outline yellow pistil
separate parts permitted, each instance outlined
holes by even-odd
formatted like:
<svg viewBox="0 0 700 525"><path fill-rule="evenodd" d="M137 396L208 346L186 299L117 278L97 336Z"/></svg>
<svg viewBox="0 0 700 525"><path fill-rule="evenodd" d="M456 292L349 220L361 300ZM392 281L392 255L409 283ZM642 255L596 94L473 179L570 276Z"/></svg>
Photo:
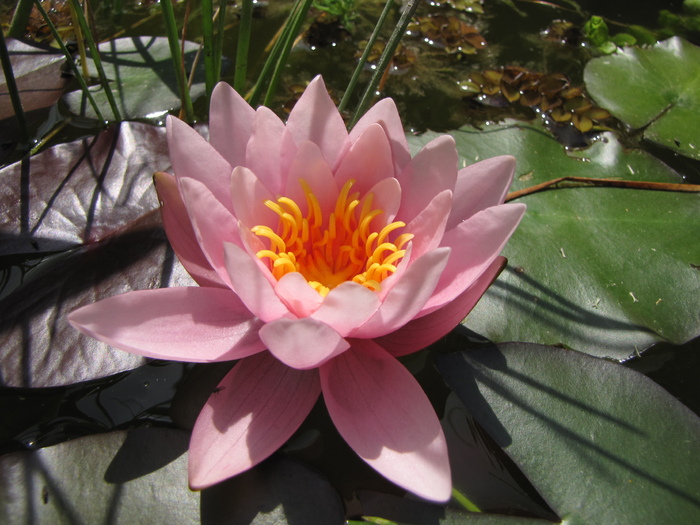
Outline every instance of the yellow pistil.
<svg viewBox="0 0 700 525"><path fill-rule="evenodd" d="M299 206L291 199L282 196L275 202L267 199L264 204L279 216L277 230L261 224L250 229L253 233L268 240L269 248L261 250L256 254L259 259L268 259L270 270L277 281L289 272L299 272L320 295L326 296L331 289L346 281L356 282L376 292L381 289L381 282L396 271L398 263L405 254L404 245L414 237L411 233L404 233L391 240L390 236L396 230L406 225L400 221L392 222L379 230L373 229L371 223L383 210L372 208L374 194L368 194L360 207L359 193L350 193L354 180L347 181L339 192L334 209L327 217L323 217L319 202L306 182L299 179L307 201L308 213L304 218Z"/></svg>

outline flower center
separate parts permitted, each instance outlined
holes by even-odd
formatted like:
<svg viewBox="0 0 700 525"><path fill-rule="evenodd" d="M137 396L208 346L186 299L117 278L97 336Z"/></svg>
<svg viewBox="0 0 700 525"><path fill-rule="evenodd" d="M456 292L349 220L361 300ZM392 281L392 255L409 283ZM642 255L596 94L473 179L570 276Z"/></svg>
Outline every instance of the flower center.
<svg viewBox="0 0 700 525"><path fill-rule="evenodd" d="M381 282L396 271L398 263L407 251L402 247L414 237L411 233L402 233L390 241L390 234L396 230L404 227L405 223L398 221L390 223L379 230L372 228L372 220L384 211L372 208L374 194L368 193L361 205L358 193L349 194L355 180L348 180L340 191L333 211L325 219L317 198L304 179L299 180L305 194L309 210L305 218L300 209L292 199L281 197L275 202L267 199L264 204L279 216L277 230L263 224L251 228L252 232L269 240L269 249L260 250L256 255L261 259L268 259L271 272L277 280L291 272L299 272L320 295L326 296L331 289L346 281L352 281L379 292Z"/></svg>

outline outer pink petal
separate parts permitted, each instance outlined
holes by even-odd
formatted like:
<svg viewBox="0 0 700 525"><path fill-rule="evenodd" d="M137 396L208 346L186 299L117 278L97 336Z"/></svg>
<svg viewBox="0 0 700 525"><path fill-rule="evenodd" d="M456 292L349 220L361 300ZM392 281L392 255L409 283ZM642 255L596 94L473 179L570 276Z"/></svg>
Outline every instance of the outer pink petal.
<svg viewBox="0 0 700 525"><path fill-rule="evenodd" d="M228 162L232 168L240 165L244 165L246 160L246 146L251 135L255 111L233 88L224 82L220 82L215 87L211 95L209 126L210 130L210 142L214 147Z"/></svg>
<svg viewBox="0 0 700 525"><path fill-rule="evenodd" d="M312 318L308 317L301 319L280 319L266 324L261 329L259 333L261 339L273 355L286 365L296 369L307 369L316 368L330 359L346 351L351 345L329 326Z"/></svg>
<svg viewBox="0 0 700 525"><path fill-rule="evenodd" d="M189 449L189 472L190 486L194 489L202 489L247 470L270 456L296 431L308 414L318 398L320 391L317 371L303 371L292 369L279 362L266 351L240 362L226 376L204 406L194 426Z"/></svg>
<svg viewBox="0 0 700 525"><path fill-rule="evenodd" d="M452 202L452 192L449 190L445 190L436 196L421 213L420 213L406 226L404 230L414 235L412 242L413 246L411 258L416 259L439 246L445 231L445 229Z"/></svg>
<svg viewBox="0 0 700 525"><path fill-rule="evenodd" d="M428 143L412 160L406 167L398 178L403 190L402 203L397 218L405 222L409 222L428 205L437 194L445 190L454 191L457 178L457 167L458 157L454 140L451 136L445 135L437 138Z"/></svg>
<svg viewBox="0 0 700 525"><path fill-rule="evenodd" d="M525 204L504 204L483 210L444 235L442 245L452 247L452 254L433 295L424 306L423 312L429 312L444 305L459 295L477 279L496 258L519 223L526 209Z"/></svg>
<svg viewBox="0 0 700 525"><path fill-rule="evenodd" d="M335 105L329 95L321 77L317 76L308 86L290 113L287 123L287 128L298 145L306 141L312 141L318 145L331 168L335 168L340 156L348 146L348 134L342 118Z"/></svg>
<svg viewBox="0 0 700 525"><path fill-rule="evenodd" d="M338 187L342 187L348 180L352 179L356 181L352 191L359 191L361 196L369 191L374 185L383 180L394 176L393 158L390 145L384 129L378 124L372 124L358 137L342 160L335 175Z"/></svg>
<svg viewBox="0 0 700 525"><path fill-rule="evenodd" d="M218 288L176 287L160 289L135 291L111 297L72 312L68 317L69 322L84 333L122 350L147 357L194 362L226 361L243 358L265 349L257 333L262 325L230 290Z"/></svg>
<svg viewBox="0 0 700 525"><path fill-rule="evenodd" d="M263 203L268 199L274 200L274 196L250 169L238 166L232 172L230 194L235 215L246 227L251 228L258 225L267 225L276 229L279 217Z"/></svg>
<svg viewBox="0 0 700 525"><path fill-rule="evenodd" d="M194 179L203 183L222 205L228 210L232 211L230 199L230 179L232 167L216 149L193 129L185 123L174 117L168 116L166 120L167 136L170 158L175 175L179 180L185 177Z"/></svg>
<svg viewBox="0 0 700 525"><path fill-rule="evenodd" d="M380 301L376 293L361 285L353 282L345 282L330 291L319 308L310 316L328 325L344 337L351 333L354 329L362 325L376 312L380 305Z"/></svg>
<svg viewBox="0 0 700 525"><path fill-rule="evenodd" d="M291 316L289 310L276 294L272 285L258 266L256 261L243 249L235 245L227 243L224 246L225 265L229 273L232 288L241 299L248 309L265 322L270 322L279 318Z"/></svg>
<svg viewBox="0 0 700 525"><path fill-rule="evenodd" d="M459 171L454 194L454 201L447 227L448 231L481 210L503 203L511 184L515 168L515 158L511 156L500 156L487 159L469 166Z"/></svg>
<svg viewBox="0 0 700 525"><path fill-rule="evenodd" d="M321 151L315 143L307 141L300 144L297 152L291 163L284 193L285 196L295 201L304 216L308 213L307 199L299 180L304 179L319 202L324 218L328 216L335 207L336 200L338 196L339 190L332 172Z"/></svg>
<svg viewBox="0 0 700 525"><path fill-rule="evenodd" d="M206 258L221 280L230 286L230 280L224 264L223 249L224 241L240 245L241 241L238 233L237 220L214 196L202 182L188 178L182 178L180 182L180 192L188 212L192 226L200 246Z"/></svg>
<svg viewBox="0 0 700 525"><path fill-rule="evenodd" d="M281 170L281 147L285 129L284 123L268 108L263 106L257 109L250 139L247 145L245 165L257 175L263 184L273 195L281 194L284 188L286 173Z"/></svg>
<svg viewBox="0 0 700 525"><path fill-rule="evenodd" d="M292 272L285 275L274 285L275 291L278 296L285 304L293 314L300 318L309 316L317 310L323 301L323 297L309 285L307 280L298 272Z"/></svg>
<svg viewBox="0 0 700 525"><path fill-rule="evenodd" d="M498 257L477 280L460 295L443 307L427 315L413 320L398 330L374 340L395 357L406 355L420 350L432 344L444 336L460 323L474 307L488 287L498 276L507 262L504 257Z"/></svg>
<svg viewBox="0 0 700 525"><path fill-rule="evenodd" d="M396 330L411 320L423 307L433 292L447 263L450 256L450 249L441 247L424 255L411 263L401 277L394 285L384 299L381 305L373 317L366 323L351 333L349 337L358 338L372 338L381 336Z"/></svg>
<svg viewBox="0 0 700 525"><path fill-rule="evenodd" d="M197 240L185 206L183 202L174 176L163 172L159 172L154 175L154 181L161 205L161 212L163 224L170 243L176 255L187 271L200 286L227 287L209 263Z"/></svg>
<svg viewBox="0 0 700 525"><path fill-rule="evenodd" d="M361 458L381 474L398 485L426 499L443 502L449 500L451 493L451 476L446 443L438 418L419 384L403 366L372 340L353 341L353 348L325 364L320 370L322 390L329 413L338 431Z"/></svg>
<svg viewBox="0 0 700 525"><path fill-rule="evenodd" d="M371 108L365 114L356 124L351 131L349 137L351 143L354 143L366 129L374 123L378 123L384 128L391 147L394 164L394 176L398 175L411 160L410 152L401 120L393 100L389 98L385 98L377 103Z"/></svg>

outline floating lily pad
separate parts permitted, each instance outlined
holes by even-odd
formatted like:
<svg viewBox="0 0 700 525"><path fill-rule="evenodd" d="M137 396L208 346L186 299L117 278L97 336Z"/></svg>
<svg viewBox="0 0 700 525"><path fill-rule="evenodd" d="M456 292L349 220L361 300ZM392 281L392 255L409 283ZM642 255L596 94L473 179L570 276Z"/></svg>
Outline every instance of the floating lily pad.
<svg viewBox="0 0 700 525"><path fill-rule="evenodd" d="M159 118L169 111L180 107L180 95L167 37L141 37L121 38L99 44L100 57L119 110L123 119L146 118ZM72 113L90 118L97 119L97 115L81 90L77 90L65 95L64 100ZM89 88L104 117L108 119L113 118L107 97L101 85L97 84ZM201 64L196 70L190 93L193 100L205 93L203 66ZM186 71L191 69L199 44L186 41L184 57ZM88 64L91 75L97 80L97 71L92 60L88 58Z"/></svg>
<svg viewBox="0 0 700 525"><path fill-rule="evenodd" d="M568 350L543 346L514 343L443 355L438 358L438 367L472 414L494 440L518 465L555 512L569 524L600 523L632 524L645 523L695 523L700 521L700 440L700 419L666 391L645 376L620 365Z"/></svg>
<svg viewBox="0 0 700 525"><path fill-rule="evenodd" d="M565 345L593 355L624 359L658 341L685 342L700 334L700 273L692 266L700 263L700 196L694 194L611 188L578 188L547 191L518 199L528 205L528 212L503 252L510 264L465 321L468 327L495 341L523 341ZM531 126L493 126L480 133L470 127L453 132L460 153L474 160L501 154L514 154L518 162L513 191L565 175L679 182L678 176L665 165L644 152L624 150L611 133L588 150L568 154L550 137ZM424 136L413 141L430 139Z"/></svg>
<svg viewBox="0 0 700 525"><path fill-rule="evenodd" d="M700 68L700 48L679 37L674 37L649 48L625 48L612 55L591 60L585 68L584 77L587 89L596 102L634 129L644 128L643 133L645 138L691 158L700 159Z"/></svg>

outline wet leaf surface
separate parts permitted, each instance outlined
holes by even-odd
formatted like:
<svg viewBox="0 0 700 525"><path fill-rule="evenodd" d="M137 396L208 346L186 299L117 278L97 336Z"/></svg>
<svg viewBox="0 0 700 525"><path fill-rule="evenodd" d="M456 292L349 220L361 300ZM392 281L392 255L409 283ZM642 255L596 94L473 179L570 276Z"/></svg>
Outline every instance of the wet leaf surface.
<svg viewBox="0 0 700 525"><path fill-rule="evenodd" d="M511 343L466 352L446 354L438 358L438 367L474 417L517 464L557 514L567 523L693 523L700 519L700 466L695 459L700 452L700 419L650 379L620 365L572 351L538 345Z"/></svg>
<svg viewBox="0 0 700 525"><path fill-rule="evenodd" d="M644 138L691 158L700 159L700 122L697 117L700 112L700 49L679 37L674 37L649 48L624 48L613 55L592 60L585 66L584 77L587 89L596 102L634 129L643 129Z"/></svg>

